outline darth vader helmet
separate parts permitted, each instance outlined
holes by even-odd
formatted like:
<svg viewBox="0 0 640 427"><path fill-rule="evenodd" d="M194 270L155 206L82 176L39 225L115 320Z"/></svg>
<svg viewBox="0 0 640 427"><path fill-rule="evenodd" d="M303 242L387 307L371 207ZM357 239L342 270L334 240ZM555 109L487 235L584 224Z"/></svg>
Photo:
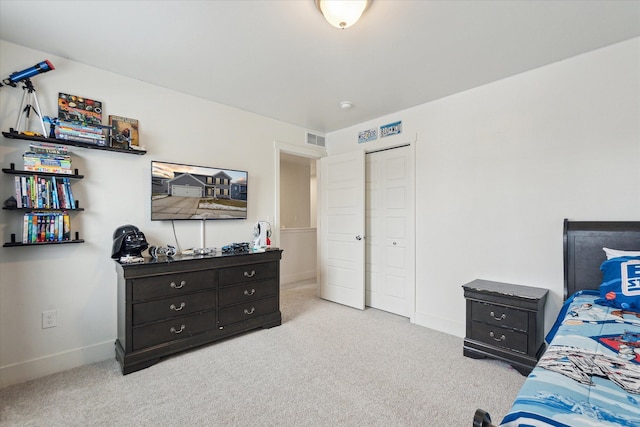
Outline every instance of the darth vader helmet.
<svg viewBox="0 0 640 427"><path fill-rule="evenodd" d="M118 259L124 256L133 256L140 257L142 251L149 247L144 234L134 225L129 224L118 227L114 232L113 237L113 245L111 258Z"/></svg>

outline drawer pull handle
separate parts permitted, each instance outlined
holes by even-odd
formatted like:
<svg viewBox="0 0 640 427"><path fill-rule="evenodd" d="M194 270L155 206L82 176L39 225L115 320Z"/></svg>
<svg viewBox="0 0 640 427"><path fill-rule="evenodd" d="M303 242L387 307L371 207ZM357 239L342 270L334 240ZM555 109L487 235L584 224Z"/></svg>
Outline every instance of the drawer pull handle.
<svg viewBox="0 0 640 427"><path fill-rule="evenodd" d="M495 313L492 310L490 313L490 316L494 318L497 321L505 320L506 319L506 315L504 312L500 317L496 317Z"/></svg>
<svg viewBox="0 0 640 427"><path fill-rule="evenodd" d="M248 278L250 278L254 276L255 274L255 270L252 270L251 273L249 273L246 271L244 272L244 276Z"/></svg>
<svg viewBox="0 0 640 427"><path fill-rule="evenodd" d="M186 285L186 281L182 280L179 285L175 282L171 282L169 286L175 289L179 289L185 286Z"/></svg>
<svg viewBox="0 0 640 427"><path fill-rule="evenodd" d="M170 309L176 311L181 311L186 305L186 303L184 302L182 302L179 307L177 307L173 304L171 304Z"/></svg>
<svg viewBox="0 0 640 427"><path fill-rule="evenodd" d="M177 329L176 331L175 327L171 327L170 332L174 333L175 334L179 334L183 332L185 328L185 326L183 323L178 331Z"/></svg>
<svg viewBox="0 0 640 427"><path fill-rule="evenodd" d="M492 338L496 341L500 342L505 340L506 338L504 334L501 335L500 338L496 338L495 335L493 331L491 331L489 335L490 335L491 339Z"/></svg>
<svg viewBox="0 0 640 427"><path fill-rule="evenodd" d="M244 310L244 314L248 315L252 315L255 311L255 307L253 307L249 310L245 308Z"/></svg>
<svg viewBox="0 0 640 427"><path fill-rule="evenodd" d="M250 296L254 295L256 291L254 290L256 289L251 289L251 291L245 290L244 291L244 295L246 296Z"/></svg>

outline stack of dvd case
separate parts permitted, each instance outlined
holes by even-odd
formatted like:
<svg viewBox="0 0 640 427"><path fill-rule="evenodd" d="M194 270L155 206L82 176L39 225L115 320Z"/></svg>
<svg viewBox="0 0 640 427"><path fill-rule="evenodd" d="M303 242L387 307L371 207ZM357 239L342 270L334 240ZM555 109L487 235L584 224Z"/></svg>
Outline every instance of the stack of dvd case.
<svg viewBox="0 0 640 427"><path fill-rule="evenodd" d="M78 142L83 142L94 145L107 146L107 137L105 133L105 126L95 126L67 121L59 120L58 125L55 130L55 137L58 139L73 141Z"/></svg>
<svg viewBox="0 0 640 427"><path fill-rule="evenodd" d="M28 152L23 154L24 170L28 171L67 174L72 174L71 165L71 159L66 146L42 143L31 143Z"/></svg>

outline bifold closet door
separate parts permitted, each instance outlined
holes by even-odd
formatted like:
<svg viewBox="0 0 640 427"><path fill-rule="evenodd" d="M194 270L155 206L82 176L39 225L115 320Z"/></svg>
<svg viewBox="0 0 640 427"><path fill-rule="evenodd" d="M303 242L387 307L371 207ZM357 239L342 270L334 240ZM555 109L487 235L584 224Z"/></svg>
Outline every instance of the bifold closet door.
<svg viewBox="0 0 640 427"><path fill-rule="evenodd" d="M414 189L412 150L409 146L370 153L366 154L366 232L365 261L366 305L372 307L407 317L412 315L414 300Z"/></svg>
<svg viewBox="0 0 640 427"><path fill-rule="evenodd" d="M365 308L365 288L364 271L365 237L365 160L363 150L327 157L320 159L320 204L321 214L319 220L320 250L320 297L335 302L360 309Z"/></svg>

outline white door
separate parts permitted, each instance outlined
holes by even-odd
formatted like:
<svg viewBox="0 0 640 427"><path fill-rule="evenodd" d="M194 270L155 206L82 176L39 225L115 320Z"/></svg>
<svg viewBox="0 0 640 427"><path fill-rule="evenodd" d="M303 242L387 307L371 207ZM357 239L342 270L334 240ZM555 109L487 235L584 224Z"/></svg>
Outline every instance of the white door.
<svg viewBox="0 0 640 427"><path fill-rule="evenodd" d="M366 295L366 305L407 317L413 316L414 292L414 229L413 164L410 146L367 154L366 158Z"/></svg>
<svg viewBox="0 0 640 427"><path fill-rule="evenodd" d="M360 309L365 308L364 241L365 221L364 217L365 203L365 165L364 152L357 151L320 159L320 206L321 210L320 221L320 297L335 302Z"/></svg>

